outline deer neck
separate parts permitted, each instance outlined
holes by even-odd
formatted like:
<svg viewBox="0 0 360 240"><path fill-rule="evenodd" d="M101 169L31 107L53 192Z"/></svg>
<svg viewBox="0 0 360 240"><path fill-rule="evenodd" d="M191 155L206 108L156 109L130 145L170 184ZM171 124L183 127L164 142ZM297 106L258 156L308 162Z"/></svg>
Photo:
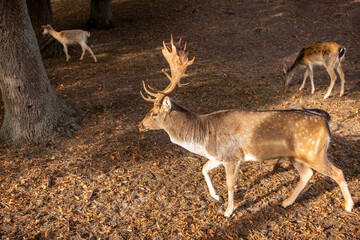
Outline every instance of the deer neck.
<svg viewBox="0 0 360 240"><path fill-rule="evenodd" d="M59 35L61 35L60 32L55 31L57 30L52 29L50 31L49 29L49 34L55 38L57 40L59 40L61 36Z"/></svg>
<svg viewBox="0 0 360 240"><path fill-rule="evenodd" d="M167 117L166 123L167 123L164 129L168 134L172 142L188 149L185 145L189 145L200 146L204 145L208 136L207 135L211 126L210 122L204 118L181 107L178 104L175 108L170 111ZM193 152L195 151L189 150Z"/></svg>

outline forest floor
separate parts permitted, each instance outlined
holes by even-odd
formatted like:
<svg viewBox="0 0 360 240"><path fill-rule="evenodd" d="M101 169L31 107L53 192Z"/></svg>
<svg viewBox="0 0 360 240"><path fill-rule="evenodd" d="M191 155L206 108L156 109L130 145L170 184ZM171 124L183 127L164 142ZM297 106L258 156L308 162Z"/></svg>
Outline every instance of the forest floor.
<svg viewBox="0 0 360 240"><path fill-rule="evenodd" d="M84 116L81 130L74 132L74 138L56 136L49 145L14 148L4 145L0 147L0 239L247 239L355 239L360 237L360 113L360 4L360 0L332 1L291 1L275 0L215 1L121 0L112 2L112 9L117 28L107 30L91 30L89 44L99 60L95 64L88 52L80 62L81 49L77 46L71 47L71 61L65 62L65 55L43 60L49 79L60 98ZM197 56L194 64L188 68L190 85L175 90L171 97L188 109L198 113L208 113L223 109L264 110L268 109L319 108L331 113L332 139L328 156L334 164L343 170L355 204L353 212L347 213L342 205L343 197L337 184L330 178L317 173L312 177L308 190L291 206L285 209L278 205L295 186L300 177L288 161L277 172L271 173L276 160L261 162L250 162L242 164L235 191L235 209L230 219L223 216L225 204L212 200L201 171L206 159L171 143L165 131L138 132L138 124L153 105L141 99L142 80L159 89L163 89L168 81L161 71L168 66L161 53L162 41L170 41L170 33L176 38L181 37L188 42L190 58ZM322 41L334 41L346 47L346 58L343 64L346 80L344 97L339 96L340 84L338 79L329 99L322 99L331 80L323 66L314 70L316 92L312 95L309 81L303 91L298 91L304 72L298 72L288 88L284 89L282 64L291 64L303 46ZM90 12L90 1L57 0L52 2L56 30L83 28ZM211 173L214 187L227 200L224 169L220 168ZM1 119L5 113L1 102Z"/></svg>

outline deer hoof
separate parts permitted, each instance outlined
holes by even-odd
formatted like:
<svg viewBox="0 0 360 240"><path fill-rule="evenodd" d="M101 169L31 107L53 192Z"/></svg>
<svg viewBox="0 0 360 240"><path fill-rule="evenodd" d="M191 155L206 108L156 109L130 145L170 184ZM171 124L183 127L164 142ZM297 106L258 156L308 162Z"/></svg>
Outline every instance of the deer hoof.
<svg viewBox="0 0 360 240"><path fill-rule="evenodd" d="M224 214L225 217L229 218L231 215L233 211L233 209L227 209Z"/></svg>
<svg viewBox="0 0 360 240"><path fill-rule="evenodd" d="M215 199L215 200L220 202L223 203L224 201L223 197L220 195L212 195L212 198Z"/></svg>
<svg viewBox="0 0 360 240"><path fill-rule="evenodd" d="M353 202L351 201L352 202L348 202L342 203L345 205L345 209L347 212L351 212L353 208Z"/></svg>
<svg viewBox="0 0 360 240"><path fill-rule="evenodd" d="M293 203L291 200L287 199L286 200L285 199L281 205L284 209L285 208L289 206Z"/></svg>

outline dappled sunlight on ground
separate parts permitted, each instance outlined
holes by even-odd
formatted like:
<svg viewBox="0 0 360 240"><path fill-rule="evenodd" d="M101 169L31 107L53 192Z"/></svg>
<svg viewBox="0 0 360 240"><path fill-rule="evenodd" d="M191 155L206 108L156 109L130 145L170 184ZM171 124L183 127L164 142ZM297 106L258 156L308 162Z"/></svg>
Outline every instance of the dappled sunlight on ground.
<svg viewBox="0 0 360 240"><path fill-rule="evenodd" d="M359 1L345 1L340 4L327 1L182 1L176 4L172 1L158 0L111 1L117 27L110 30L90 30L89 44L99 60L95 64L88 52L80 62L81 48L77 46L72 47L71 58L67 63L64 55L44 61L49 79L60 98L84 116L81 130L73 132L73 138L56 135L49 146L33 146L14 149L4 145L0 149L0 236L4 238L35 238L40 239L67 238L88 239L117 237L121 239L273 239L310 239L355 238L359 236L360 162L360 79L360 51L358 14L360 7ZM337 184L329 178L317 173L313 176L307 192L301 195L294 205L284 209L279 204L299 180L298 174L288 162L283 163L278 172L271 172L276 160L259 163L247 163L242 166L235 193L235 211L230 219L223 218L224 204L211 200L201 169L206 160L171 143L164 131L138 132L138 124L153 105L141 99L142 81L157 89L164 89L169 81L161 71L169 68L161 53L162 42L170 41L170 33L176 38L181 37L188 42L189 58L196 57L194 64L187 69L188 76L183 82L192 81L189 86L179 88L170 96L186 108L198 113L210 113L218 110L233 108L251 110L306 108L319 108L327 111L332 115L331 127L333 134L328 156L334 164L343 170L355 203L355 210L348 214L341 205L343 198ZM303 91L298 91L304 74L299 70L288 88L284 88L282 65L291 65L301 48L318 41L335 41L347 48L346 59L343 64L346 80L344 97L339 97L340 84L338 80L329 99L322 99L331 81L324 67L314 68L315 93L311 94L310 81ZM90 1L52 0L56 30L84 28L90 8ZM224 170L220 168L210 173L216 190L226 199L227 195ZM0 104L0 120L5 112Z"/></svg>

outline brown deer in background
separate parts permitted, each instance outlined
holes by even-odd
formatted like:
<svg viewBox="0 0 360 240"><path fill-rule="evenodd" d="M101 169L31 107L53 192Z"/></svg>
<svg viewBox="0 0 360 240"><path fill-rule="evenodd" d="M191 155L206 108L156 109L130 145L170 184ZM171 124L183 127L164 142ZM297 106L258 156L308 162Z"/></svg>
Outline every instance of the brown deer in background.
<svg viewBox="0 0 360 240"><path fill-rule="evenodd" d="M313 80L313 66L319 65L323 65L325 67L331 78L331 82L326 94L325 93L324 99L328 98L332 90L334 85L337 78L335 71L335 68L338 73L340 77L341 81L341 87L340 96L343 96L344 92L344 85L345 81L344 77L344 73L341 66L341 63L345 55L346 49L342 47L336 43L330 42L323 43L319 43L308 46L302 49L298 55L293 65L286 71L286 65L284 66L285 78L285 86L289 85L295 73L300 69L306 68L304 76L303 82L299 90L303 89L308 76L310 76L311 83L312 89L312 95L315 91L315 88Z"/></svg>
<svg viewBox="0 0 360 240"><path fill-rule="evenodd" d="M228 196L228 204L224 215L228 217L232 214L234 206L234 189L240 164L246 161L253 161L266 160L284 157L289 158L300 175L300 180L290 196L282 202L282 206L286 207L292 204L305 187L313 174L312 168L334 179L340 187L345 200L345 209L350 212L354 205L342 171L329 162L327 158L327 151L330 140L330 132L328 123L330 116L324 111L317 109L295 110L251 111L225 110L203 115L198 115L182 107L167 96L178 86L185 86L179 82L185 76L186 68L193 64L194 60L188 61L186 47L181 47L181 40L175 43L171 37L171 44L163 44L162 52L170 66L171 76L163 70L171 83L162 91L158 91L143 84L144 89L149 96L145 97L140 91L140 93L145 100L154 103L153 107L147 114L138 127L140 131L155 130L163 129L167 132L172 142L179 145L192 152L210 159L204 166L202 171L209 189L211 196L217 200L221 199L213 187L209 174L211 170L221 165L225 167Z"/></svg>

